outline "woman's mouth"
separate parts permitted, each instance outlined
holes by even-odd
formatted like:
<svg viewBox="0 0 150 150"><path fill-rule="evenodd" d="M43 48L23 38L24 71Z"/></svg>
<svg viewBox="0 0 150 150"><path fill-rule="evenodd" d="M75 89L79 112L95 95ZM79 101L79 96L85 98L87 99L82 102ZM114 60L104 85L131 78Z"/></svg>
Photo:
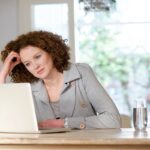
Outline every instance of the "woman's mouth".
<svg viewBox="0 0 150 150"><path fill-rule="evenodd" d="M38 69L37 74L42 74L44 70L44 68L43 68L39 70Z"/></svg>

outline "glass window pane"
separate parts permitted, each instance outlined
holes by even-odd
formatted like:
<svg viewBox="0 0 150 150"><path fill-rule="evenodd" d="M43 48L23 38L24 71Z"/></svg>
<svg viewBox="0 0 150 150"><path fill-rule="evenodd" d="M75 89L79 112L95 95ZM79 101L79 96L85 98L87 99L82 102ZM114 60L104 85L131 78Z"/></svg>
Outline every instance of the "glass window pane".
<svg viewBox="0 0 150 150"><path fill-rule="evenodd" d="M37 30L41 29L53 32L63 36L63 38L69 39L68 38L68 5L66 4L35 4L37 5L33 5L32 26L32 29Z"/></svg>
<svg viewBox="0 0 150 150"><path fill-rule="evenodd" d="M148 0L117 0L116 4L116 8L117 12L116 12L120 19L119 20L123 22L145 22L150 21L150 11L149 7L150 5L150 1Z"/></svg>
<svg viewBox="0 0 150 150"><path fill-rule="evenodd" d="M81 62L86 62L92 66L97 76L104 86L116 104L121 114L125 114L132 115L132 108L135 101L142 97L146 99L149 107L150 107L150 46L149 42L150 36L150 11L149 7L150 5L150 1L146 0L116 0L116 8L110 12L86 12L86 14L79 3L78 8L76 5L76 13L77 17L76 22L76 41L79 50L76 53L76 61Z"/></svg>

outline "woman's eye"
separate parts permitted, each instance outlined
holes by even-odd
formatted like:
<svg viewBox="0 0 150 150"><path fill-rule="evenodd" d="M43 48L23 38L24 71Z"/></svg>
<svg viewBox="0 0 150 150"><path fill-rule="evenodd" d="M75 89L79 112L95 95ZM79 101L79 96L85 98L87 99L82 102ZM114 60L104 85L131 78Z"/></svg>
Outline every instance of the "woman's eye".
<svg viewBox="0 0 150 150"><path fill-rule="evenodd" d="M41 57L41 55L38 55L34 58L38 58L37 59Z"/></svg>
<svg viewBox="0 0 150 150"><path fill-rule="evenodd" d="M26 67L30 67L28 66L31 64L27 63L25 65Z"/></svg>

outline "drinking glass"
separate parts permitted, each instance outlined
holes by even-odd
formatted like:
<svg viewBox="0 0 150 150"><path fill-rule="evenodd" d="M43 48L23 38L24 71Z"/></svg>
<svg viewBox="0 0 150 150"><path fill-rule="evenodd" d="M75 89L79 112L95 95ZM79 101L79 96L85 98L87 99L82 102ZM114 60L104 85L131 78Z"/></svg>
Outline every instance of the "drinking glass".
<svg viewBox="0 0 150 150"><path fill-rule="evenodd" d="M133 111L133 124L136 131L145 131L147 126L147 109L146 105L145 100L140 100L136 101L136 106L134 106Z"/></svg>

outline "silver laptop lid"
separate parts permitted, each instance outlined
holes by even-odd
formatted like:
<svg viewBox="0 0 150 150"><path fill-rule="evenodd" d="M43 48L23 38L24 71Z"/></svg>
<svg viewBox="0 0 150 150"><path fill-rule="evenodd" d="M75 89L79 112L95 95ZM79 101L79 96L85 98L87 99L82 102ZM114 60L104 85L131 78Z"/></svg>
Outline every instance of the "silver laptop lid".
<svg viewBox="0 0 150 150"><path fill-rule="evenodd" d="M11 132L24 133L28 133L37 132L38 130L37 120L36 117L34 105L32 94L31 87L29 83L9 83L5 84L0 84L0 132Z"/></svg>

